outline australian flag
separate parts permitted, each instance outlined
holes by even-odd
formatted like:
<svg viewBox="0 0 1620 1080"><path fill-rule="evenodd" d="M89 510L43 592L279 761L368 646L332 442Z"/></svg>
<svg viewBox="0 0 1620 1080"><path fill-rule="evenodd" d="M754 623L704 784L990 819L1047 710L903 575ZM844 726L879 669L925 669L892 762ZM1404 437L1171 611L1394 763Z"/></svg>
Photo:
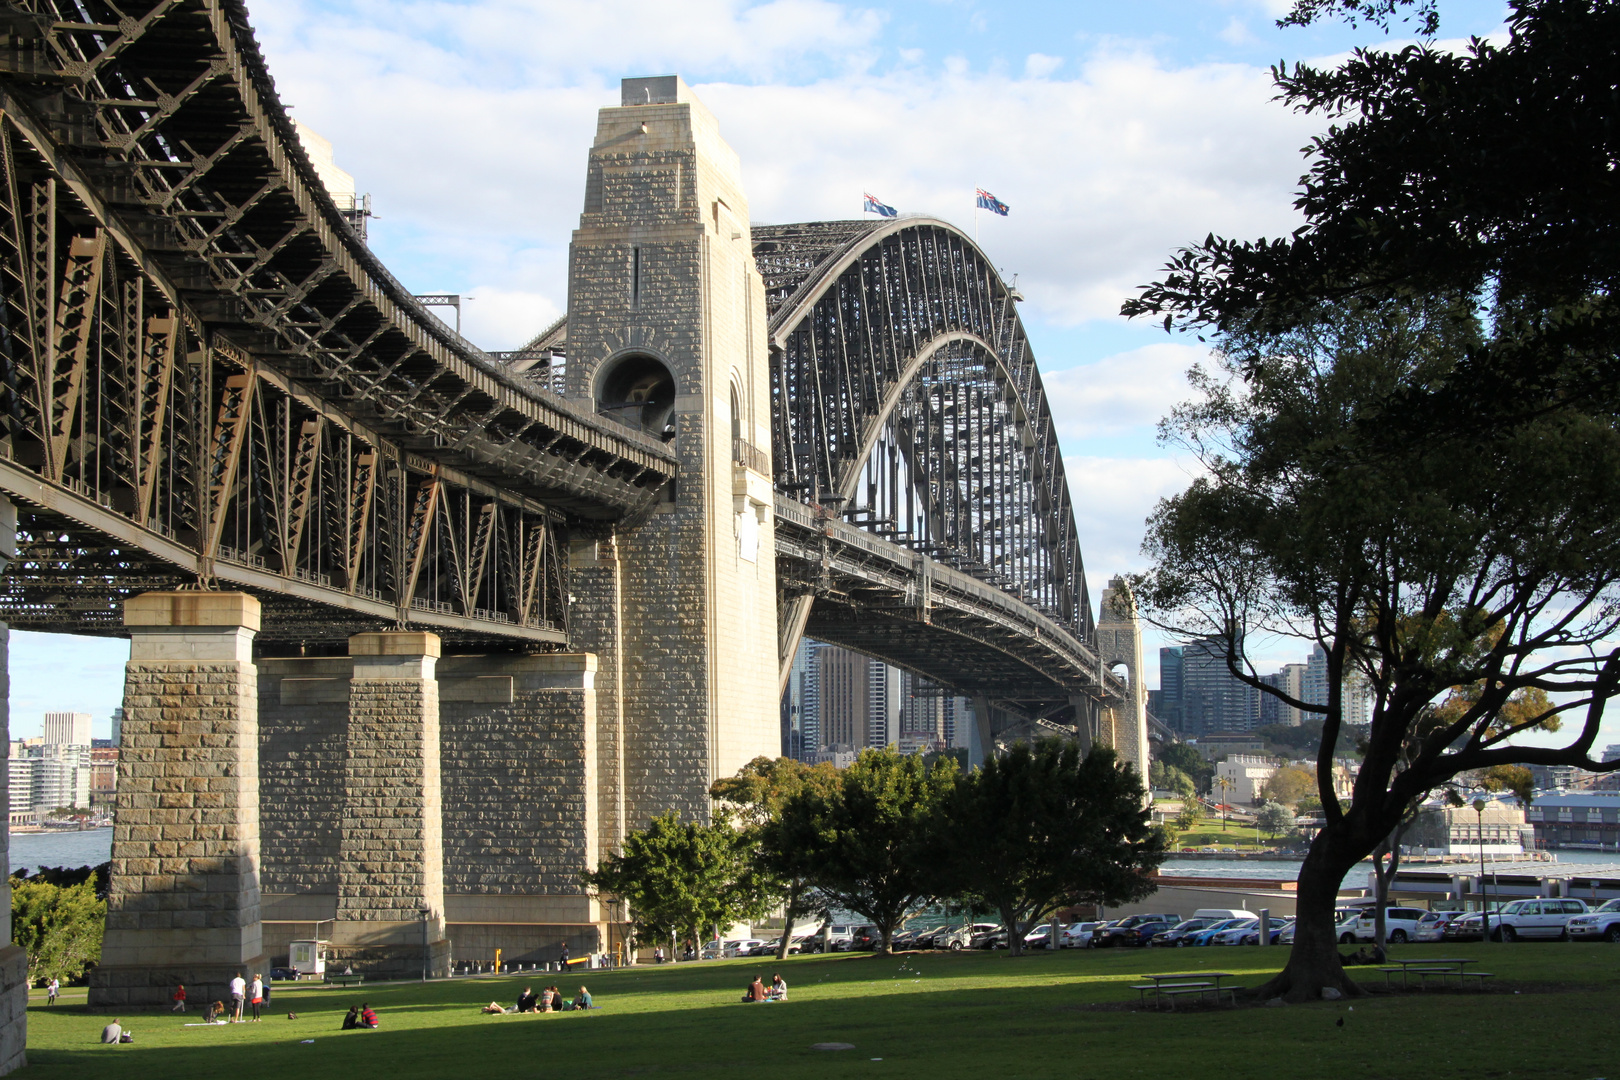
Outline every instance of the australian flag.
<svg viewBox="0 0 1620 1080"><path fill-rule="evenodd" d="M1001 202L993 195L983 189L977 189L976 207L989 210L1000 216L1008 216L1010 206Z"/></svg>
<svg viewBox="0 0 1620 1080"><path fill-rule="evenodd" d="M883 203L867 192L864 196L863 212L872 212L886 218L897 218L897 212L895 208Z"/></svg>

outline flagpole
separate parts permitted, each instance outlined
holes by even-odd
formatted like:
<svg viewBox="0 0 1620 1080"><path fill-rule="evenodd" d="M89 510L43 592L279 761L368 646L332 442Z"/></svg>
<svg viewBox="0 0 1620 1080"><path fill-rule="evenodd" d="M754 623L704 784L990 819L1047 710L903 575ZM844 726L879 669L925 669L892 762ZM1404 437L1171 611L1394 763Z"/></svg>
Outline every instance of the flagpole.
<svg viewBox="0 0 1620 1080"><path fill-rule="evenodd" d="M974 242L977 247L978 241L978 231L979 211L977 195L975 193L974 206Z"/></svg>

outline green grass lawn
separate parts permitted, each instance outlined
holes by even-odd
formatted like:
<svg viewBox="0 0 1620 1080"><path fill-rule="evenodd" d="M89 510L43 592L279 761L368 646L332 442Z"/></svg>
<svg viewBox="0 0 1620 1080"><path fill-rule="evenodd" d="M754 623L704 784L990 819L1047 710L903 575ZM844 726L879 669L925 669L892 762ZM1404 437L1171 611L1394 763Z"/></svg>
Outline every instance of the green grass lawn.
<svg viewBox="0 0 1620 1080"><path fill-rule="evenodd" d="M84 1011L82 989L47 1009L39 991L29 1013L29 1078L166 1080L291 1077L342 1080L429 1078L763 1077L768 1078L875 1076L986 1080L1008 1077L1277 1080L1352 1077L1356 1080L1524 1077L1577 1080L1620 1075L1615 1021L1620 1009L1620 947L1571 943L1406 946L1397 956L1470 955L1499 977L1487 991L1420 992L1300 1006L1226 1008L1164 1013L1139 1010L1129 984L1145 971L1222 970L1255 987L1285 956L1280 949L1076 950L1011 959L1005 953L870 955L673 965L585 977L600 1008L587 1014L482 1016L476 1010L493 998L510 1005L528 980L516 977L334 989L277 984L274 1015L256 1024L185 1028L197 1015L138 1014L121 1017L137 1038L132 1045L101 1046L97 1037L107 1018ZM744 1005L738 1001L748 979L780 970L791 987L787 1004ZM340 1032L346 1006L363 998L381 1013L380 1031ZM854 1043L853 1051L814 1051L811 1043ZM1383 975L1367 968L1361 976L1381 987Z"/></svg>
<svg viewBox="0 0 1620 1080"><path fill-rule="evenodd" d="M1261 840L1256 843L1256 833L1254 825L1231 821L1224 824L1217 817L1203 819L1192 829L1184 833L1175 833L1172 829L1172 846L1191 848L1213 845L1250 850L1275 846L1280 842L1261 832Z"/></svg>

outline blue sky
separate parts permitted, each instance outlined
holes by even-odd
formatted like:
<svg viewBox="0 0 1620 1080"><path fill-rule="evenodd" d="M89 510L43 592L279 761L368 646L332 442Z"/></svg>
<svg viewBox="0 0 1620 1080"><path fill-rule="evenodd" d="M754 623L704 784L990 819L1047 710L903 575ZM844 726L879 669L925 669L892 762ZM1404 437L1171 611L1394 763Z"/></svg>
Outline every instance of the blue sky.
<svg viewBox="0 0 1620 1080"><path fill-rule="evenodd" d="M1141 523L1156 501L1186 485L1193 467L1155 444L1154 424L1185 392L1184 372L1204 354L1197 344L1117 317L1118 304L1180 245L1208 234L1276 235L1297 225L1289 196L1304 166L1300 151L1321 123L1273 103L1268 67L1281 60L1328 60L1362 44L1401 44L1402 36L1335 23L1280 31L1272 23L1289 5L1278 0L1138 0L1132 3L997 3L933 0L867 5L815 0L600 0L587 4L531 0L260 0L250 10L279 91L298 119L332 141L336 160L375 201L372 246L409 289L468 294L463 330L486 349L514 348L564 309L567 243L583 199L585 157L599 107L616 103L619 77L679 71L710 108L741 158L754 221L777 222L858 216L863 190L899 207L972 226L972 190L982 185L1012 207L1009 218L980 220L979 241L1027 296L1023 311L1059 422L1093 594L1111 574L1140 568ZM78 708L104 720L119 700L124 643L13 634L12 733L36 733L45 709ZM1443 39L1500 33L1504 3L1441 3ZM1301 660L1304 650L1288 645L1269 661Z"/></svg>

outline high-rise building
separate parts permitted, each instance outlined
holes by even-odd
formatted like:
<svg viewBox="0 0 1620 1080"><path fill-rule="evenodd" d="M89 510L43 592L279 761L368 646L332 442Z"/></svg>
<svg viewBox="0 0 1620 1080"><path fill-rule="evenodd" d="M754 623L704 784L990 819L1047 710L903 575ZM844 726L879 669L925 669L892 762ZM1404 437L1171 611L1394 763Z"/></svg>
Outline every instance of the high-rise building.
<svg viewBox="0 0 1620 1080"><path fill-rule="evenodd" d="M89 747L91 743L91 715L87 713L71 712L45 712L43 731L46 744L59 745L73 744Z"/></svg>
<svg viewBox="0 0 1620 1080"><path fill-rule="evenodd" d="M819 724L820 749L843 748L858 748L866 745L868 721L869 658L846 649L829 646L817 651Z"/></svg>
<svg viewBox="0 0 1620 1080"><path fill-rule="evenodd" d="M111 716L111 746L116 747L121 746L121 730L124 716L124 712L121 706L113 709Z"/></svg>
<svg viewBox="0 0 1620 1080"><path fill-rule="evenodd" d="M868 673L869 685L866 747L880 749L898 742L900 733L900 713L904 695L901 684L902 671L877 660L868 658Z"/></svg>
<svg viewBox="0 0 1620 1080"><path fill-rule="evenodd" d="M1360 724L1369 722L1372 703L1371 687L1359 670L1352 670L1345 679L1342 695L1342 713L1344 722ZM1329 700L1328 685L1327 654L1321 644L1315 644L1306 664L1302 682L1302 699L1310 704L1327 705Z"/></svg>
<svg viewBox="0 0 1620 1080"><path fill-rule="evenodd" d="M1155 716L1176 730L1183 730L1183 649L1179 647L1161 647L1160 652L1160 687L1152 707Z"/></svg>
<svg viewBox="0 0 1620 1080"><path fill-rule="evenodd" d="M1188 643L1182 650L1181 685L1183 731L1192 736L1251 731L1259 724L1259 693L1232 675L1226 661L1225 642L1215 638L1201 638Z"/></svg>

